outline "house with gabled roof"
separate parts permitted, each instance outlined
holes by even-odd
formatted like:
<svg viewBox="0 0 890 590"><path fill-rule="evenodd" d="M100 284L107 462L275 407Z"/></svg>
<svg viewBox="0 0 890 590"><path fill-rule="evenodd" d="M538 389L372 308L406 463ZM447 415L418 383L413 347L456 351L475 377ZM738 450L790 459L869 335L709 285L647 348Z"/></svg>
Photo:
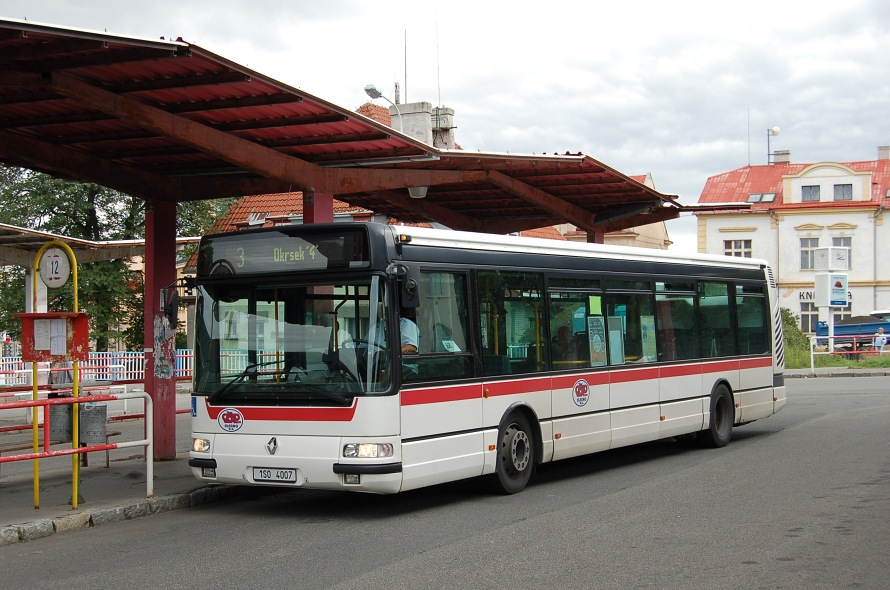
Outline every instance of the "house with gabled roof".
<svg viewBox="0 0 890 590"><path fill-rule="evenodd" d="M698 251L703 253L762 258L769 261L775 273L782 305L800 317L802 331L813 334L818 321L827 321L828 308L817 309L815 298L815 249L828 247L849 248L848 305L844 308L833 308L835 322L848 317L869 315L871 311L890 308L890 257L885 253L890 244L890 228L884 224L886 209L890 204L890 146L880 146L875 160L847 162L792 163L789 150L776 151L773 164L751 165L710 177L706 183L698 202L701 206L729 203L748 203L750 209L696 213L698 226Z"/></svg>
<svg viewBox="0 0 890 590"><path fill-rule="evenodd" d="M604 235L604 244L623 246L630 246L655 249L667 249L672 243L670 239L664 222L659 222L610 232ZM579 241L583 242L587 240L587 232L568 224L563 224L556 227L565 238L570 241ZM651 174L641 175L631 175L632 179L654 189L655 185Z"/></svg>

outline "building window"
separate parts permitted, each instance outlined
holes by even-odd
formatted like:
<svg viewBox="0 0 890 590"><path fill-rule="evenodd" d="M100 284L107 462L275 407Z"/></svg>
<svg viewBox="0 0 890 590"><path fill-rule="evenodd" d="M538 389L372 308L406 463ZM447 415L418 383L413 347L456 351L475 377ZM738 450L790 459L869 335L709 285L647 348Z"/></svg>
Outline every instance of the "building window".
<svg viewBox="0 0 890 590"><path fill-rule="evenodd" d="M852 201L852 184L834 184L834 201Z"/></svg>
<svg viewBox="0 0 890 590"><path fill-rule="evenodd" d="M801 312L800 316L801 326L801 331L805 333L815 334L819 315L818 310L813 302L801 302Z"/></svg>
<svg viewBox="0 0 890 590"><path fill-rule="evenodd" d="M801 270L814 270L814 250L819 246L819 238L800 238L800 248Z"/></svg>
<svg viewBox="0 0 890 590"><path fill-rule="evenodd" d="M802 186L802 202L816 202L820 201L820 185L812 185L810 186Z"/></svg>
<svg viewBox="0 0 890 590"><path fill-rule="evenodd" d="M852 247L852 237L832 237L832 247L841 247L849 249L848 256L848 270L852 268L853 264Z"/></svg>
<svg viewBox="0 0 890 590"><path fill-rule="evenodd" d="M752 240L724 240L724 255L736 257L745 257L752 258Z"/></svg>

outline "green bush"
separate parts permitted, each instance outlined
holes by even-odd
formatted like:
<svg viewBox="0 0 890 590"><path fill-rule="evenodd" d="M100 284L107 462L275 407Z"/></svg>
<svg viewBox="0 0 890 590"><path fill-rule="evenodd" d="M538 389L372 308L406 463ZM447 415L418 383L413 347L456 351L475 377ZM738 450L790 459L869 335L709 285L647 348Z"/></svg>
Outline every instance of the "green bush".
<svg viewBox="0 0 890 590"><path fill-rule="evenodd" d="M795 315L792 311L786 308L780 308L782 318L785 354L785 364L786 368L792 369L809 368L811 363L809 339L800 329L799 317Z"/></svg>
<svg viewBox="0 0 890 590"><path fill-rule="evenodd" d="M873 354L865 353L852 355L848 354L818 354L811 358L810 345L810 338L800 330L799 318L786 308L781 308L785 350L785 365L787 369L809 369L814 362L816 367L881 368L890 368L890 353L880 354ZM825 347L816 351L818 353L825 351Z"/></svg>

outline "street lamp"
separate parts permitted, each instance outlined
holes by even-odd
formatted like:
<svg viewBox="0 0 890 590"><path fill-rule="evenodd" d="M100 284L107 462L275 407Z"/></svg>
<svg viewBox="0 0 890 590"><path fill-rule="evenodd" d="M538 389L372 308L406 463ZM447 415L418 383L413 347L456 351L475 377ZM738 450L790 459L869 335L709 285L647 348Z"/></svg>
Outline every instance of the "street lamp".
<svg viewBox="0 0 890 590"><path fill-rule="evenodd" d="M771 158L773 154L771 153L770 148L770 136L778 136L780 133L780 129L777 125L767 129L767 141L768 145L767 156L768 156L767 161L768 165L772 163Z"/></svg>
<svg viewBox="0 0 890 590"><path fill-rule="evenodd" d="M394 103L380 92L374 84L369 84L364 87L365 92L371 99L375 99L382 98L391 104L396 110L398 115L399 121L399 129L400 133L403 132L402 125L402 117L398 105Z"/></svg>

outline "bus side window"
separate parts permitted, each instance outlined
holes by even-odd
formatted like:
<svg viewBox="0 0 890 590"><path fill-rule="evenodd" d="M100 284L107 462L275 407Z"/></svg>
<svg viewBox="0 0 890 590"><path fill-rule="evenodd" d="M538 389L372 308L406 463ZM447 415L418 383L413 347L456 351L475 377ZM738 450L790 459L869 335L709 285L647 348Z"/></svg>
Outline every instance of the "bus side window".
<svg viewBox="0 0 890 590"><path fill-rule="evenodd" d="M478 275L478 307L480 311L478 331L483 358L483 375L488 376L545 370L548 364L549 344L543 333L544 320L543 297L543 276L539 273L480 271Z"/></svg>
<svg viewBox="0 0 890 590"><path fill-rule="evenodd" d="M599 309L590 309L594 302L599 304L600 296L592 292L593 288L598 288L598 282L588 281L589 285L580 285L581 280L573 280L571 287L590 287L591 291L551 291L548 295L550 326L550 340L552 368L556 370L565 370L591 367L592 363L589 347L588 318L592 315L598 315ZM551 290L555 287L569 288L568 281L551 280Z"/></svg>
<svg viewBox="0 0 890 590"><path fill-rule="evenodd" d="M461 378L471 376L473 363L470 356L471 349L467 341L468 328L467 277L466 273L435 272L422 271L420 283L420 304L415 311L416 321L420 335L418 353L409 360L418 367L417 376L409 376L409 380L428 380Z"/></svg>
<svg viewBox="0 0 890 590"><path fill-rule="evenodd" d="M703 357L720 357L736 355L736 335L734 331L730 305L729 290L729 284L720 282L700 282L698 286L699 304L699 324L702 328L701 333L702 339L701 344Z"/></svg>
<svg viewBox="0 0 890 590"><path fill-rule="evenodd" d="M656 362L658 349L655 326L654 299L651 293L606 293L605 302L609 338L610 364L637 363Z"/></svg>
<svg viewBox="0 0 890 590"><path fill-rule="evenodd" d="M740 350L740 354L766 354L770 352L771 346L766 298L762 294L762 287L736 285L736 310Z"/></svg>
<svg viewBox="0 0 890 590"><path fill-rule="evenodd" d="M659 360L668 361L693 359L698 358L698 340L695 329L694 298L692 294L658 294L656 303L659 355Z"/></svg>

